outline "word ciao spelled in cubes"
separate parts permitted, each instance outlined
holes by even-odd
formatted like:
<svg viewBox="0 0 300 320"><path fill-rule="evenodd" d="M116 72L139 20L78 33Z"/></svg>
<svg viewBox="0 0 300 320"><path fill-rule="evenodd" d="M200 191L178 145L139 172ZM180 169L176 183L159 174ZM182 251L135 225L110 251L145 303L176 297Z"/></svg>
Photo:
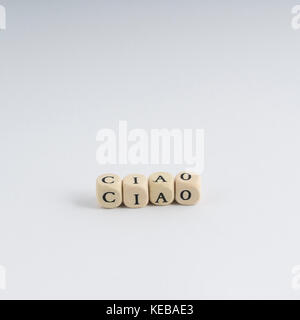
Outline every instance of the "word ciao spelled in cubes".
<svg viewBox="0 0 300 320"><path fill-rule="evenodd" d="M195 205L200 199L200 176L194 173L182 172L178 174L175 178L170 174L165 172L159 172L151 174L147 180L146 176L139 174L131 174L127 176L122 180L117 174L104 174L98 177L96 181L96 193L98 201L101 207L106 208L114 208L119 207L122 203L129 208L141 208L146 206L150 201L153 205L160 206L165 206L174 202L175 199L178 204L185 205Z"/></svg>

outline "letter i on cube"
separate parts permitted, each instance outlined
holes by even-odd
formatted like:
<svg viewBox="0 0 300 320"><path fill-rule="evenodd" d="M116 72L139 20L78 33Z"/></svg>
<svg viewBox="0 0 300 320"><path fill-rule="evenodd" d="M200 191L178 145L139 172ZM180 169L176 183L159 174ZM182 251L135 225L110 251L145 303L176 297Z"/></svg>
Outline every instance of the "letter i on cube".
<svg viewBox="0 0 300 320"><path fill-rule="evenodd" d="M138 174L133 174L126 176L123 180L123 202L126 207L133 208L139 208L144 207L148 204L149 200L148 185L148 181L146 176Z"/></svg>

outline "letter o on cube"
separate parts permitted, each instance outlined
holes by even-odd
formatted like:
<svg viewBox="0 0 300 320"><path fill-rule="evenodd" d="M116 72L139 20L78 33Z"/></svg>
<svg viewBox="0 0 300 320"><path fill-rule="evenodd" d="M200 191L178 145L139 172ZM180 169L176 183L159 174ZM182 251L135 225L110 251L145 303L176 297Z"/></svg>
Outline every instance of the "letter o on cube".
<svg viewBox="0 0 300 320"><path fill-rule="evenodd" d="M99 176L96 181L96 193L98 201L101 207L106 208L115 208L121 205L122 201L122 182L119 176L114 174L104 174L100 176Z"/></svg>
<svg viewBox="0 0 300 320"><path fill-rule="evenodd" d="M148 181L146 176L139 174L130 174L123 179L123 202L126 207L133 208L140 208L144 207L148 204L149 200L148 187Z"/></svg>
<svg viewBox="0 0 300 320"><path fill-rule="evenodd" d="M174 200L174 178L171 174L164 172L158 172L151 175L150 174L149 181L149 192L150 202L155 205L162 206L168 205L172 203Z"/></svg>
<svg viewBox="0 0 300 320"><path fill-rule="evenodd" d="M200 199L200 176L194 173L182 172L175 177L175 196L176 202L182 205L193 205L197 203Z"/></svg>

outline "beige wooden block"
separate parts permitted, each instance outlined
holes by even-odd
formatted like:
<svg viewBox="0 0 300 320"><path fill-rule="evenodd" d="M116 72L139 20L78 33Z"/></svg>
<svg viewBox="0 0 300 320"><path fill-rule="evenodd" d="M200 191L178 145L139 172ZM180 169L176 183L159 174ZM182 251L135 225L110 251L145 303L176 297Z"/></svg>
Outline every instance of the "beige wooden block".
<svg viewBox="0 0 300 320"><path fill-rule="evenodd" d="M185 172L180 172L175 178L175 196L176 202L182 205L193 205L197 203L200 199L200 177L198 174Z"/></svg>
<svg viewBox="0 0 300 320"><path fill-rule="evenodd" d="M172 175L168 173L164 172L156 172L158 173L153 173L149 178L149 194L150 202L155 205L162 206L168 205L172 203L174 200L174 179Z"/></svg>
<svg viewBox="0 0 300 320"><path fill-rule="evenodd" d="M100 176L99 176L96 181L96 193L98 201L101 207L106 208L115 208L121 205L122 201L122 182L119 176L115 174L104 174Z"/></svg>
<svg viewBox="0 0 300 320"><path fill-rule="evenodd" d="M139 208L144 207L148 204L149 200L148 185L148 181L146 176L139 174L130 174L123 179L123 202L127 207L132 208Z"/></svg>

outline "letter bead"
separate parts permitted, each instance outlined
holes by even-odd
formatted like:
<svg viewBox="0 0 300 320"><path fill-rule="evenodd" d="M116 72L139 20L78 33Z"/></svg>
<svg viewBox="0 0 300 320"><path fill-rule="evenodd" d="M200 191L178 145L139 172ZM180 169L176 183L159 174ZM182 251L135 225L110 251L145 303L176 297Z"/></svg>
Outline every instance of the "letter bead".
<svg viewBox="0 0 300 320"><path fill-rule="evenodd" d="M100 176L99 176L96 181L96 193L98 201L101 207L106 208L115 208L121 205L122 201L122 182L119 176L114 174L105 174Z"/></svg>
<svg viewBox="0 0 300 320"><path fill-rule="evenodd" d="M194 173L182 172L175 177L175 196L176 202L182 205L193 205L197 203L200 199L200 176Z"/></svg>
<svg viewBox="0 0 300 320"><path fill-rule="evenodd" d="M172 203L174 200L174 179L172 175L168 173L164 172L158 172L151 175L150 174L149 181L149 192L150 202L155 205L162 206L168 205Z"/></svg>
<svg viewBox="0 0 300 320"><path fill-rule="evenodd" d="M143 175L139 174L130 174L123 179L123 202L126 207L133 208L141 208L147 206L148 202L149 202L148 183L147 177Z"/></svg>

